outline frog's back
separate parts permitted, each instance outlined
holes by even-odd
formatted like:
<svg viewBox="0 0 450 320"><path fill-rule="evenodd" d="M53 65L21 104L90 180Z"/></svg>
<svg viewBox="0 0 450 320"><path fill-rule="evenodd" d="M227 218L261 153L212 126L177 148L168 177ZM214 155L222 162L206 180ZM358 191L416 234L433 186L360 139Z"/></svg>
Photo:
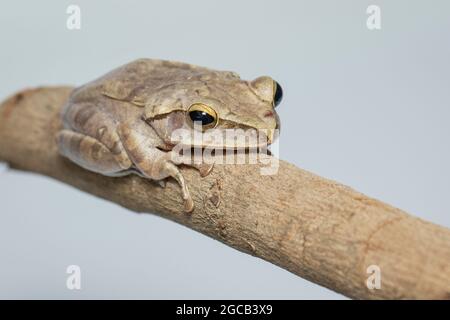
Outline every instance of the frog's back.
<svg viewBox="0 0 450 320"><path fill-rule="evenodd" d="M224 71L218 71L185 63L150 59L138 59L115 69L97 79L75 89L69 98L63 111L63 116L66 127L77 128L83 126L86 121L92 122L98 117L104 118L108 116L114 122L118 123L142 116L143 108L148 101L153 101L153 105L164 105L175 100L187 90L195 91L199 84L207 82L211 84L217 82L222 83L229 80L234 81L239 78L236 74Z"/></svg>
<svg viewBox="0 0 450 320"><path fill-rule="evenodd" d="M187 80L194 77L198 77L207 74L214 74L214 71L204 68L185 63L150 59L138 59L115 69L99 78L76 89L72 95L72 101L77 102L93 99L103 95L112 98L123 101L132 101L136 97L148 96L167 85Z"/></svg>

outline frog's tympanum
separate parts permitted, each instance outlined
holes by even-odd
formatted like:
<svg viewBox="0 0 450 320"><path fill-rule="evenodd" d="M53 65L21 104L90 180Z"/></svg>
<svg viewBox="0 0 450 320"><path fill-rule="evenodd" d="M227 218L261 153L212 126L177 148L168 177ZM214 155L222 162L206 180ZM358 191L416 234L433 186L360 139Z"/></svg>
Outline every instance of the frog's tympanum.
<svg viewBox="0 0 450 320"><path fill-rule="evenodd" d="M273 132L279 127L278 118L274 108L282 99L282 90L278 83L269 77L263 76L251 81L242 80L235 72L217 71L184 63L147 59L139 59L116 69L100 78L73 90L62 112L63 128L58 134L57 141L60 153L85 169L108 176L120 176L134 173L146 178L161 182L168 177L173 177L181 187L185 211L189 212L193 210L194 204L183 176L177 165L184 164L197 168L203 177L212 170L212 164L200 163L178 163L173 151L176 141L172 141L172 132L177 129L198 130L213 128L220 130L231 129L266 129L268 145L273 141ZM200 123L200 129L193 124Z"/></svg>

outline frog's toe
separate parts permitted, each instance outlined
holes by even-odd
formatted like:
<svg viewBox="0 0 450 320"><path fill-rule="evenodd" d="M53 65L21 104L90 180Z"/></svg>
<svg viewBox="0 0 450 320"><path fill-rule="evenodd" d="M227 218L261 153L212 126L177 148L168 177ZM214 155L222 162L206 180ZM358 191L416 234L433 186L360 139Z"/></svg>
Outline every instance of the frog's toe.
<svg viewBox="0 0 450 320"><path fill-rule="evenodd" d="M214 163L210 164L201 164L198 168L199 172L201 177L204 177L210 174L214 166Z"/></svg>
<svg viewBox="0 0 450 320"><path fill-rule="evenodd" d="M185 198L184 205L184 211L187 213L191 213L193 211L194 207L194 203L191 197L190 197L186 199Z"/></svg>
<svg viewBox="0 0 450 320"><path fill-rule="evenodd" d="M166 180L159 180L158 183L161 188L165 188L167 183L166 184Z"/></svg>

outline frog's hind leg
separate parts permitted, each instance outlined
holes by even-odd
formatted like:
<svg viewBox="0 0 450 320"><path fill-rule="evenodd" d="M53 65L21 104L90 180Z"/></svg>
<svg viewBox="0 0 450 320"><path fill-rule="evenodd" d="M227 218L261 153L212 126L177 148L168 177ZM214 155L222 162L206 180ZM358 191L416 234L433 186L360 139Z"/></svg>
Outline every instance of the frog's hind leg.
<svg viewBox="0 0 450 320"><path fill-rule="evenodd" d="M60 154L68 158L85 169L109 176L120 176L125 175L131 166L131 161L128 165L121 161L123 159L118 159L118 155L110 151L103 143L96 139L86 135L69 130L61 130L57 136L57 142Z"/></svg>
<svg viewBox="0 0 450 320"><path fill-rule="evenodd" d="M71 104L69 109L65 112L63 117L64 129L69 130L70 132L82 134L90 137L98 141L102 146L107 148L113 155L122 170L126 170L132 165L128 156L116 131L116 122L108 113L104 111L101 105L96 105L91 103L84 102ZM109 160L105 162L111 162Z"/></svg>

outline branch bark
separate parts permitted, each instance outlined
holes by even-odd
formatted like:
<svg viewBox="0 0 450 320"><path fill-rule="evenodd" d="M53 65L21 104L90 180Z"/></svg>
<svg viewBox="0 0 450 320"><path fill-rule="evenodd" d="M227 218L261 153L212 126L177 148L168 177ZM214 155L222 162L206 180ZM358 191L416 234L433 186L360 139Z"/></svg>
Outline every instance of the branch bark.
<svg viewBox="0 0 450 320"><path fill-rule="evenodd" d="M68 87L26 89L11 97L0 105L0 160L8 162L12 168L35 172L52 177L137 212L156 213L211 237L239 250L271 262L304 278L352 298L370 299L429 298L450 299L450 230L411 216L400 210L366 196L338 183L322 178L282 161L277 175L262 176L258 165L217 165L209 176L201 178L195 170L185 167L183 171L195 202L195 211L190 215L183 212L179 186L170 180L165 189L136 176L109 178L86 171L59 156L53 137L61 125L58 115L61 107L72 89ZM372 265L380 266L381 273L381 289L369 290L366 285L367 268Z"/></svg>

